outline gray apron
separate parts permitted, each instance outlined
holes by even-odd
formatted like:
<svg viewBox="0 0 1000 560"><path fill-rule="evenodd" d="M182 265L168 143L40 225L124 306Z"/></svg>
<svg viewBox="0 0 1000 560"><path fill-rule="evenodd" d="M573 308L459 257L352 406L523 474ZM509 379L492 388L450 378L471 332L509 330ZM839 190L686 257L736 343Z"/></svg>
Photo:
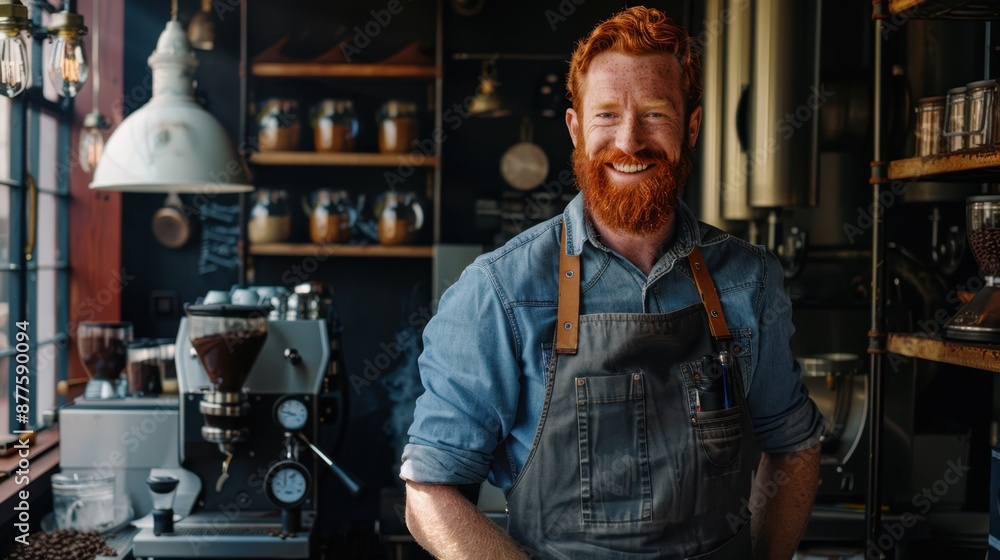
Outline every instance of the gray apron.
<svg viewBox="0 0 1000 560"><path fill-rule="evenodd" d="M696 246L689 259L703 302L666 314L610 313L579 315L580 257L567 255L564 229L560 257L559 316L556 328L556 348L547 370L546 397L534 444L522 471L508 493L509 533L532 557L580 560L604 558L653 559L751 559L749 501L755 456L753 432L736 359L731 360L730 379L733 403L710 411L699 411L706 365L701 358L729 348L731 341L717 294Z"/></svg>

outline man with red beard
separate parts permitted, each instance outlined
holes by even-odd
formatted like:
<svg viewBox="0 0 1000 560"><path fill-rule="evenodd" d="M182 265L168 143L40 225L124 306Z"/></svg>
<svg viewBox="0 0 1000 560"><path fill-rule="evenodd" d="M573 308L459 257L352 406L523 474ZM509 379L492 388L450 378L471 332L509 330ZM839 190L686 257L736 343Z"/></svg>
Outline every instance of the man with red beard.
<svg viewBox="0 0 1000 560"><path fill-rule="evenodd" d="M572 103L565 119L574 144L573 165L580 191L562 215L521 234L501 248L477 259L445 294L424 333L425 348L419 362L425 392L418 400L400 475L407 482L407 526L421 545L440 558L593 558L786 560L791 558L807 523L818 482L818 444L824 421L803 386L789 348L791 306L783 288L783 271L773 254L698 221L677 195L687 178L701 121L699 64L686 32L656 10L635 6L598 25L573 53L568 81ZM506 532L488 520L457 489L488 479L506 493L509 518Z"/></svg>

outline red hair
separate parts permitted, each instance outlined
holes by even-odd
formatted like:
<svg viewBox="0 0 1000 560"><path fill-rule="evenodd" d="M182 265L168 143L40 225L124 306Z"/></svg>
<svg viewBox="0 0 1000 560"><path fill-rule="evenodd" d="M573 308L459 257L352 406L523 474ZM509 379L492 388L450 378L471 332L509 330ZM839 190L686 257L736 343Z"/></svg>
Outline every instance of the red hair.
<svg viewBox="0 0 1000 560"><path fill-rule="evenodd" d="M578 42L571 59L567 81L568 97L579 112L578 101L583 92L583 79L591 62L597 55L607 51L638 55L657 53L674 54L680 65L686 112L690 112L700 101L702 90L700 78L701 68L698 54L692 47L693 41L683 27L676 25L658 9L637 6L625 10L600 23L587 37Z"/></svg>

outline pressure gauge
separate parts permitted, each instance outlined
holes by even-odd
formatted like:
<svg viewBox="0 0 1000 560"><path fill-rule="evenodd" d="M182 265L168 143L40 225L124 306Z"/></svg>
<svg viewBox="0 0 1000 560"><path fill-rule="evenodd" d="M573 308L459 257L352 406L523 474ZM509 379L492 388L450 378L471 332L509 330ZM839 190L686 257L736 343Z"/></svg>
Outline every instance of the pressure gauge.
<svg viewBox="0 0 1000 560"><path fill-rule="evenodd" d="M276 506L283 509L291 509L297 507L306 499L311 480L307 468L296 461L284 460L275 464L267 473L264 478L265 496Z"/></svg>
<svg viewBox="0 0 1000 560"><path fill-rule="evenodd" d="M300 431L306 426L309 415L308 407L303 401L298 398L290 396L285 396L278 400L275 405L275 422L284 429L290 431Z"/></svg>

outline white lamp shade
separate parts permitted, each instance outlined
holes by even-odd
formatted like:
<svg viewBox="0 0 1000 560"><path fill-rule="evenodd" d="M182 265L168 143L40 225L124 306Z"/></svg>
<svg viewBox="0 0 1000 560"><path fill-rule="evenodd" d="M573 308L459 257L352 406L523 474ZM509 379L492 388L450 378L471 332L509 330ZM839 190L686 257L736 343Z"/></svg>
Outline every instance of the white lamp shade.
<svg viewBox="0 0 1000 560"><path fill-rule="evenodd" d="M90 185L90 189L136 192L218 193L251 191L254 187L249 182L245 161L237 152L223 127L213 116L191 100L172 96L156 97L123 121L108 140Z"/></svg>
<svg viewBox="0 0 1000 560"><path fill-rule="evenodd" d="M150 101L123 121L109 138L90 185L90 189L130 192L163 193L202 193L210 196L217 193L245 192L253 190L245 162L218 121L194 101L192 79L197 62L183 29L177 21L170 21L159 38L156 49L148 59L153 72L153 92Z"/></svg>

